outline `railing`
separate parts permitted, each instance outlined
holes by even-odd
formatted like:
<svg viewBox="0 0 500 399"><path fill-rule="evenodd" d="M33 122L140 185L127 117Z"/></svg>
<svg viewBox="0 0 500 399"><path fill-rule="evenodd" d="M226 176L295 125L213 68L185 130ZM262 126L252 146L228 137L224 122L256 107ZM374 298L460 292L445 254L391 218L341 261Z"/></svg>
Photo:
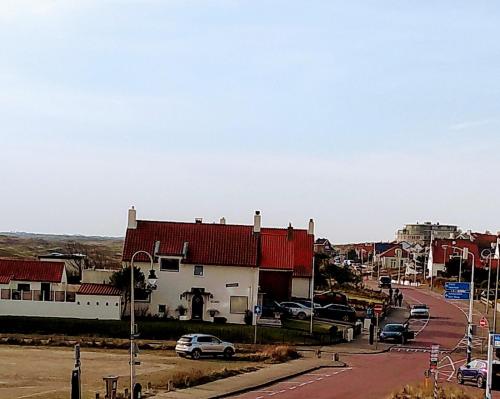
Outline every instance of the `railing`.
<svg viewBox="0 0 500 399"><path fill-rule="evenodd" d="M11 289L1 289L0 296L0 300L9 300L32 301L57 302L75 302L75 292L57 291L44 291L36 290L22 291Z"/></svg>

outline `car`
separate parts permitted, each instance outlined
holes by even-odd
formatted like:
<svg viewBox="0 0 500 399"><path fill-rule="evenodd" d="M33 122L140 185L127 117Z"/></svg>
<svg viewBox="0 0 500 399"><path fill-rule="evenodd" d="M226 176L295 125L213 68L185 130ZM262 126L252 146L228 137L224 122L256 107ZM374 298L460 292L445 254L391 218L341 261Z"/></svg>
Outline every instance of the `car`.
<svg viewBox="0 0 500 399"><path fill-rule="evenodd" d="M413 318L429 318L430 316L429 307L425 304L416 304L411 307L410 312L410 317Z"/></svg>
<svg viewBox="0 0 500 399"><path fill-rule="evenodd" d="M321 293L314 295L314 302L317 303L322 306L327 306L325 305L336 303L334 304L339 304L348 305L348 299L346 295L342 293L333 291L326 291Z"/></svg>
<svg viewBox="0 0 500 399"><path fill-rule="evenodd" d="M378 284L379 289L380 288L391 288L392 286L392 281L390 276L380 276Z"/></svg>
<svg viewBox="0 0 500 399"><path fill-rule="evenodd" d="M223 341L213 335L203 334L188 334L183 336L176 342L175 350L178 355L182 357L190 356L191 358L196 360L203 356L215 356L222 355L224 358L229 359L235 354L235 346L231 343Z"/></svg>
<svg viewBox="0 0 500 399"><path fill-rule="evenodd" d="M315 310L318 317L332 320L337 320L352 323L356 321L356 310L352 307L347 305L339 304L329 304L325 306Z"/></svg>
<svg viewBox="0 0 500 399"><path fill-rule="evenodd" d="M383 342L387 340L394 340L399 343L404 344L409 340L414 339L414 332L408 330L408 324L393 323L389 323L384 326L379 333L379 341Z"/></svg>
<svg viewBox="0 0 500 399"><path fill-rule="evenodd" d="M489 290L485 290L481 291L480 298L482 299L486 299L487 295L489 296L489 300L494 301L495 297L495 289L491 289ZM497 296L500 298L500 295Z"/></svg>
<svg viewBox="0 0 500 399"><path fill-rule="evenodd" d="M292 316L298 318L299 320L303 320L307 318L310 318L312 313L311 308L297 302L282 302L281 301L280 306L287 309Z"/></svg>
<svg viewBox="0 0 500 399"><path fill-rule="evenodd" d="M487 361L485 360L476 359L467 364L460 367L457 372L457 379L460 384L463 384L467 381L471 381L475 383L479 388L483 388L485 385L487 377Z"/></svg>
<svg viewBox="0 0 500 399"><path fill-rule="evenodd" d="M289 310L283 307L276 301L267 301L262 304L261 313L261 317L268 318L278 318L282 319L290 316L290 314Z"/></svg>
<svg viewBox="0 0 500 399"><path fill-rule="evenodd" d="M321 306L321 305L317 303L313 303L309 300L303 299L293 299L293 302L296 302L301 304L309 308L311 308L311 303L313 307L315 309L322 307Z"/></svg>

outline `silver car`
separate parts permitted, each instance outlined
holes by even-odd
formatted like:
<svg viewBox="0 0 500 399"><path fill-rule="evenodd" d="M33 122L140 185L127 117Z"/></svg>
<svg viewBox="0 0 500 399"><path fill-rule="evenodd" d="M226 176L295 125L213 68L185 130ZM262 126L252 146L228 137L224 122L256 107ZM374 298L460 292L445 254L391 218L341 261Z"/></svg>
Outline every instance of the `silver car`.
<svg viewBox="0 0 500 399"><path fill-rule="evenodd" d="M410 317L415 318L429 318L430 316L429 309L427 305L425 304L416 304L411 307L410 313Z"/></svg>
<svg viewBox="0 0 500 399"><path fill-rule="evenodd" d="M193 359L198 359L203 356L215 356L222 355L227 359L231 358L235 352L235 348L233 344L228 342L225 342L214 336L205 334L188 334L183 336L177 341L175 350L178 355L182 357L189 356Z"/></svg>

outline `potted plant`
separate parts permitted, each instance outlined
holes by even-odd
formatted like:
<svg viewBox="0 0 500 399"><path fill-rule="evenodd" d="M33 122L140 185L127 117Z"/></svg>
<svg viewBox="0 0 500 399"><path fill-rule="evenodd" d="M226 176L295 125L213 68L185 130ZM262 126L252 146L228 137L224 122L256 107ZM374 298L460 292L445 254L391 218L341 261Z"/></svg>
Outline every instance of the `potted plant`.
<svg viewBox="0 0 500 399"><path fill-rule="evenodd" d="M181 303L176 309L176 310L179 314L179 316L184 316L186 314L187 310L186 306L185 308Z"/></svg>

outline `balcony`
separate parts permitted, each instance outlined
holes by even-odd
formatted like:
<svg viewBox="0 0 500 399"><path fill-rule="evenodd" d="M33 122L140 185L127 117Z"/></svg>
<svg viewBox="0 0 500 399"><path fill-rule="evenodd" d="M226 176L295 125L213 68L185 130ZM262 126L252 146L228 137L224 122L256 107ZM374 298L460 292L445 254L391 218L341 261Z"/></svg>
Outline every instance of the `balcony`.
<svg viewBox="0 0 500 399"><path fill-rule="evenodd" d="M75 292L57 291L43 291L37 290L21 291L13 289L1 289L0 296L0 300L8 300L31 301L56 302L75 302Z"/></svg>

